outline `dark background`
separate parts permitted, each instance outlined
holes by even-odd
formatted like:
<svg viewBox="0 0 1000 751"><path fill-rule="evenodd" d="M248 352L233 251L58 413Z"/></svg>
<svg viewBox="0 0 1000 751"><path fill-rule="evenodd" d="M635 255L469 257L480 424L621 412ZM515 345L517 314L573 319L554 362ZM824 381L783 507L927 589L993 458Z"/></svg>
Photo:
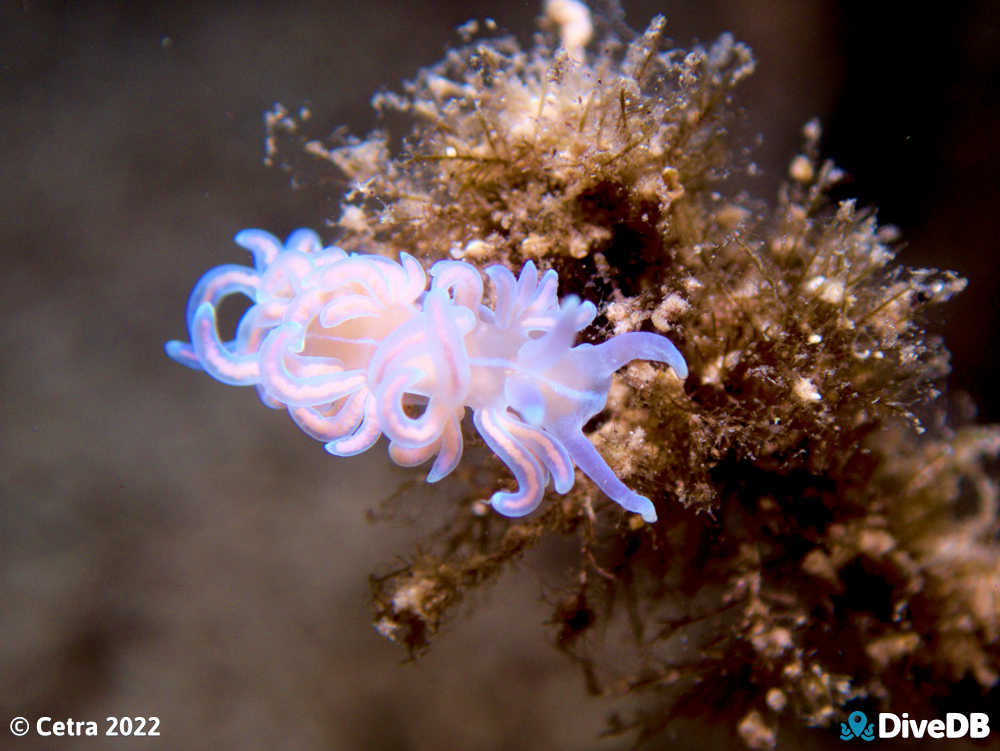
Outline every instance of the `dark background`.
<svg viewBox="0 0 1000 751"><path fill-rule="evenodd" d="M446 630L428 657L415 665L369 626L366 575L409 549L415 535L403 524L369 525L363 513L414 475L391 464L382 447L350 460L334 459L249 391L225 387L167 361L161 343L184 335L183 309L192 284L210 266L247 259L230 239L239 228L258 225L281 235L336 213L337 193L320 183L292 192L287 175L263 166L263 111L274 103L311 104L320 133L342 123L361 135L374 124L367 99L441 57L462 21L489 16L527 42L540 7L535 3L435 2L51 3L0 1L0 353L0 736L13 715L102 719L107 715L160 715L163 745L178 748L440 748L602 748L615 743L595 740L610 704L588 698L576 672L547 646L544 565L531 558ZM746 144L760 133L758 194L770 198L799 142L801 124L817 115L825 126L823 150L851 174L850 191L904 231L903 263L956 269L970 278L969 288L932 322L954 352L950 393L970 392L983 421L1000 418L997 392L998 182L998 28L995 2L947 3L925 10L910 2L691 1L669 3L625 2L626 20L640 30L655 12L665 12L671 37L682 46L728 30L758 52L758 73L742 89ZM13 747L75 748L73 738L41 743L10 738ZM420 510L420 490L406 496Z"/></svg>

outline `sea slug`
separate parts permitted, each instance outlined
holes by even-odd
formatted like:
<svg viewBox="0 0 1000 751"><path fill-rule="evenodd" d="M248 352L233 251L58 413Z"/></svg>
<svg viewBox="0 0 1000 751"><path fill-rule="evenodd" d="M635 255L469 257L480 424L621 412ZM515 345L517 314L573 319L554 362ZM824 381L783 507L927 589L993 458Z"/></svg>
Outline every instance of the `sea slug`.
<svg viewBox="0 0 1000 751"><path fill-rule="evenodd" d="M443 260L430 267L430 287L420 262L403 252L398 263L381 255L349 254L337 247L323 247L316 233L302 228L291 234L284 245L270 233L251 228L236 234L236 242L254 254L254 268L228 264L208 271L195 286L186 309L190 342L168 341L165 352L173 359L232 385L254 385L266 406L286 409L301 429L340 457L368 450L384 432L392 460L403 466L416 466L436 456L426 480L435 483L456 468L464 449L460 423L468 407L480 436L514 474L517 491L493 493L491 504L500 514L519 518L538 507L550 477L556 492L565 493L573 486L575 464L608 496L649 523L657 520L653 502L624 486L583 433L583 424L604 408L612 374L634 358L667 363L682 380L688 375L684 358L666 337L646 332L624 333L598 345L574 344L577 334L595 319L596 306L571 295L558 302L556 271L539 274L533 262L525 263L518 277L500 264L484 269L494 288L494 307L483 305L484 285L480 272L467 262ZM215 312L223 298L242 293L254 302L241 318L233 341L220 341Z"/></svg>

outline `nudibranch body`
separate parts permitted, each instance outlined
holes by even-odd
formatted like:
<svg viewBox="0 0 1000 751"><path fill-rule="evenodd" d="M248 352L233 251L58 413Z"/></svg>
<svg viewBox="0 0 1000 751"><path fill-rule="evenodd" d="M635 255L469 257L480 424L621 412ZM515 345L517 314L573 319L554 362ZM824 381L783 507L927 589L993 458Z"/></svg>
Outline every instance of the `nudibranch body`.
<svg viewBox="0 0 1000 751"><path fill-rule="evenodd" d="M284 244L266 231L251 229L236 234L236 242L254 254L254 268L225 264L206 273L195 286L186 309L191 342L168 341L165 352L175 360L232 385L254 385L266 406L287 409L299 427L339 457L364 452L385 433L391 458L401 466L416 466L436 456L426 480L436 482L456 468L464 449L460 422L469 407L479 434L516 477L517 491L493 493L490 504L504 516L521 517L538 507L550 478L557 493L566 493L574 484L574 464L619 505L651 522L657 518L652 502L622 484L582 431L583 425L604 407L613 373L634 358L667 363L682 380L688 375L684 358L667 338L651 333L625 333L598 345L574 344L577 334L595 319L595 305L572 296L557 300L557 273L551 269L540 276L533 262L525 263L518 278L500 264L484 270L494 289L494 308L483 305L484 281L476 267L461 261L439 261L430 268L430 286L420 262L403 252L398 262L379 255L349 254L334 246L324 248L314 231L299 229ZM239 322L234 340L222 342L216 326L216 309L224 297L242 293L254 302Z"/></svg>

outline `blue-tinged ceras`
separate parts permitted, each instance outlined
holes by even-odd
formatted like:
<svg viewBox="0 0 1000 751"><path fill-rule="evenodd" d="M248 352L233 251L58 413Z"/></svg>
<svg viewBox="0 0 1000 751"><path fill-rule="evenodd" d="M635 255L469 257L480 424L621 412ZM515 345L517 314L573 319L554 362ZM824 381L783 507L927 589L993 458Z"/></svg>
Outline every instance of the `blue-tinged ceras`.
<svg viewBox="0 0 1000 751"><path fill-rule="evenodd" d="M498 264L484 270L496 292L494 309L483 305L483 279L476 267L461 261L439 261L430 268L430 289L420 262L402 252L398 263L380 255L350 254L336 247L323 247L317 235L308 229L294 232L283 246L272 234L255 229L240 231L235 240L254 254L255 268L225 264L206 273L195 286L186 309L191 343L172 341L165 346L169 357L232 385L255 385L265 405L287 408L293 420L334 455L349 456L370 448L384 432L393 461L411 467L436 457L426 480L434 483L454 470L464 451L460 423L468 406L479 434L516 476L516 492L495 492L490 504L503 515L518 517L538 507L550 476L556 491L563 494L573 486L575 464L616 502L650 522L657 520L653 503L622 484L582 431L582 426L605 406L612 374L634 358L667 363L682 380L688 374L684 358L667 338L651 333L625 333L598 345L574 344L577 334L595 319L595 305L571 295L558 302L556 271L549 270L540 277L532 261L525 264L518 278ZM254 302L242 317L233 341L221 342L216 325L216 309L231 294L244 294ZM424 405L420 416L409 415L404 405Z"/></svg>

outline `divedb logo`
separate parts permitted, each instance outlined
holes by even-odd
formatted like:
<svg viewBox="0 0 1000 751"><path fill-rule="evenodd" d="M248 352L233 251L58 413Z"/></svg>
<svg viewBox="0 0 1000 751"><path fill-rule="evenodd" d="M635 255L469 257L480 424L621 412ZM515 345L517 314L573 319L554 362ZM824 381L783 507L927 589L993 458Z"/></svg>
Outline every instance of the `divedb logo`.
<svg viewBox="0 0 1000 751"><path fill-rule="evenodd" d="M840 739L846 741L857 739L864 741L872 741L877 737L881 739L919 739L923 738L940 739L954 739L968 737L972 739L982 739L989 735L989 716L984 713L947 713L944 719L920 720L911 719L908 714L879 713L876 732L876 724L869 722L867 715L861 711L855 711L850 714L846 723L841 723Z"/></svg>

